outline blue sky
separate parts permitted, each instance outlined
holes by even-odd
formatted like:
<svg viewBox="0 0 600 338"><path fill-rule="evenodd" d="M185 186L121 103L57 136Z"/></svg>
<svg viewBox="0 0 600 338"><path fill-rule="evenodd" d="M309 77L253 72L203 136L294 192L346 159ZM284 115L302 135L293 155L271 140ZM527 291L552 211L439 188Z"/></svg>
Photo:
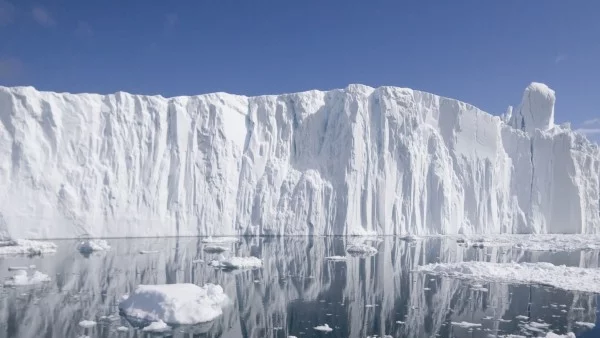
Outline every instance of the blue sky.
<svg viewBox="0 0 600 338"><path fill-rule="evenodd" d="M169 96L222 91L250 95L338 88L354 82L373 86L390 85L409 87L464 100L494 114L503 113L509 104L518 104L523 90L530 81L544 82L557 91L556 118L558 122L572 121L575 127L586 127L591 133L600 131L600 112L596 101L600 86L600 1L524 0L492 1L470 0L445 1L284 0L272 1L214 0L200 1L99 1L61 0L50 1L0 0L0 85L32 85L41 90L110 93L118 91Z"/></svg>

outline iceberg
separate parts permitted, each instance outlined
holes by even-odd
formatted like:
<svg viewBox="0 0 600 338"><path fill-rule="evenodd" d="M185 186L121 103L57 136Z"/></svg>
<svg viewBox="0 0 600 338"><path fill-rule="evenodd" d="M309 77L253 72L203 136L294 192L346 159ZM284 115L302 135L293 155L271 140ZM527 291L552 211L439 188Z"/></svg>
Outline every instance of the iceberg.
<svg viewBox="0 0 600 338"><path fill-rule="evenodd" d="M30 87L0 87L0 190L0 233L16 238L72 238L86 234L91 237L285 235L394 235L542 233L600 234L600 147L568 126L554 124L556 94L544 84L532 83L525 91L521 104L496 117L464 102L406 88L351 85L343 89L250 97L221 93L169 98L119 93L107 95L42 92Z"/></svg>

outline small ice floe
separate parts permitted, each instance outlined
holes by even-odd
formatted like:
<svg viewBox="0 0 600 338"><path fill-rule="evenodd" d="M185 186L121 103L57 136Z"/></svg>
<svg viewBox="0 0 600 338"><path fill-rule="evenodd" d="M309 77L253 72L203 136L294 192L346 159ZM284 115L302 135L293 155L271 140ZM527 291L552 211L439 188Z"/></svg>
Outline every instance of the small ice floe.
<svg viewBox="0 0 600 338"><path fill-rule="evenodd" d="M151 332L163 332L170 331L171 327L161 320L159 320L149 324L149 325L143 328L142 331Z"/></svg>
<svg viewBox="0 0 600 338"><path fill-rule="evenodd" d="M576 338L576 335L572 332L567 333L563 335L557 334L552 332L548 332L545 337L546 338Z"/></svg>
<svg viewBox="0 0 600 338"><path fill-rule="evenodd" d="M142 254L155 254L161 252L157 250L140 250L139 253Z"/></svg>
<svg viewBox="0 0 600 338"><path fill-rule="evenodd" d="M327 260L334 261L346 261L347 259L347 257L345 256L329 256L324 258Z"/></svg>
<svg viewBox="0 0 600 338"><path fill-rule="evenodd" d="M579 326L585 327L591 329L595 327L595 323L588 322L576 321L575 324Z"/></svg>
<svg viewBox="0 0 600 338"><path fill-rule="evenodd" d="M400 320L396 321L396 323L402 325L406 323L403 321L398 321Z"/></svg>
<svg viewBox="0 0 600 338"><path fill-rule="evenodd" d="M31 275L28 275L28 272L24 270L17 270L15 274L11 277L5 280L4 285L7 286L23 286L34 285L52 281L51 278L47 275L38 271L34 271Z"/></svg>
<svg viewBox="0 0 600 338"><path fill-rule="evenodd" d="M25 270L25 271L29 269L28 267L22 266L10 266L12 267L8 267L8 271L12 271Z"/></svg>
<svg viewBox="0 0 600 338"><path fill-rule="evenodd" d="M93 252L102 251L106 251L110 250L110 246L107 241L98 239L96 240L91 239L87 239L80 242L77 246L78 251L79 251L83 254L89 254Z"/></svg>
<svg viewBox="0 0 600 338"><path fill-rule="evenodd" d="M202 249L206 252L211 253L219 253L230 250L230 249L222 246L214 245L207 245Z"/></svg>
<svg viewBox="0 0 600 338"><path fill-rule="evenodd" d="M476 323L472 323L464 321L460 322L451 322L452 325L464 328L470 328L481 327L481 324Z"/></svg>
<svg viewBox="0 0 600 338"><path fill-rule="evenodd" d="M519 315L515 317L515 319L522 320L528 320L529 318L528 316L520 315Z"/></svg>
<svg viewBox="0 0 600 338"><path fill-rule="evenodd" d="M44 241L37 241L31 240L17 239L15 240L8 240L0 241L0 255L23 255L36 256L38 255L56 253L57 247L55 243Z"/></svg>
<svg viewBox="0 0 600 338"><path fill-rule="evenodd" d="M78 325L83 328L91 328L97 325L98 324L94 321L90 320L81 320Z"/></svg>
<svg viewBox="0 0 600 338"><path fill-rule="evenodd" d="M262 267L262 260L258 258L253 256L247 257L225 257L221 256L218 260L211 261L210 266L217 267L229 269L249 269L258 268Z"/></svg>
<svg viewBox="0 0 600 338"><path fill-rule="evenodd" d="M314 327L314 330L325 332L329 332L333 331L333 328L329 327L329 325L327 324L322 324L324 325L319 325Z"/></svg>
<svg viewBox="0 0 600 338"><path fill-rule="evenodd" d="M239 242L239 239L235 237L212 237L210 236L203 239L202 240L203 243L234 243Z"/></svg>
<svg viewBox="0 0 600 338"><path fill-rule="evenodd" d="M124 326L120 326L115 329L119 332L125 332L129 331L129 328Z"/></svg>
<svg viewBox="0 0 600 338"><path fill-rule="evenodd" d="M226 305L229 299L220 285L208 284L202 287L192 284L184 283L182 284L144 285L138 285L132 294L122 297L119 308L125 316L138 320L152 322L163 322L174 325L192 325L211 321L222 314L222 307Z"/></svg>
<svg viewBox="0 0 600 338"><path fill-rule="evenodd" d="M204 263L204 260L200 259L196 259L191 261L193 262L191 263L195 264Z"/></svg>
<svg viewBox="0 0 600 338"><path fill-rule="evenodd" d="M407 234L409 235L400 236L399 239L410 242L415 241L420 239L421 238L417 236L412 234Z"/></svg>
<svg viewBox="0 0 600 338"><path fill-rule="evenodd" d="M374 255L378 253L377 249L369 245L363 244L355 244L351 245L346 248L346 252L353 256L364 257L366 257Z"/></svg>

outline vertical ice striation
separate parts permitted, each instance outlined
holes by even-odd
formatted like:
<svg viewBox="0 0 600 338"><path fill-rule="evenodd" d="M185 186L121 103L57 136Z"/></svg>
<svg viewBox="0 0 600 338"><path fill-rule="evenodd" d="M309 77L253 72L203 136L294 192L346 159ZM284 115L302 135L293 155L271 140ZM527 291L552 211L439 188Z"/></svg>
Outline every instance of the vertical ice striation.
<svg viewBox="0 0 600 338"><path fill-rule="evenodd" d="M36 238L90 236L147 236L217 234L407 234L506 233L600 233L600 152L597 145L564 127L554 125L554 92L540 83L528 86L519 107L498 118L460 101L404 88L351 85L344 89L268 96L248 97L219 93L196 96L167 98L118 93L111 95L42 93L30 87L0 88L0 216L7 236Z"/></svg>

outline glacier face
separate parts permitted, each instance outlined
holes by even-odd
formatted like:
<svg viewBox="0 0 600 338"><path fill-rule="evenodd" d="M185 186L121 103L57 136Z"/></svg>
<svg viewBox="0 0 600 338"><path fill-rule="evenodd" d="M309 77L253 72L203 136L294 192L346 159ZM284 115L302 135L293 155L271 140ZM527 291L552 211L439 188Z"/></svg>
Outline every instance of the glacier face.
<svg viewBox="0 0 600 338"><path fill-rule="evenodd" d="M372 88L360 85L325 92L317 91L271 96L248 97L219 93L196 96L167 98L119 93L107 95L42 93L30 87L0 88L0 231L13 237L43 238L74 237L86 234L97 237L248 234L271 234L318 235L502 233L600 233L600 151L597 145L567 128L554 125L554 91L535 83L526 88L522 104L502 117L494 116L459 101L409 89L390 87Z"/></svg>

